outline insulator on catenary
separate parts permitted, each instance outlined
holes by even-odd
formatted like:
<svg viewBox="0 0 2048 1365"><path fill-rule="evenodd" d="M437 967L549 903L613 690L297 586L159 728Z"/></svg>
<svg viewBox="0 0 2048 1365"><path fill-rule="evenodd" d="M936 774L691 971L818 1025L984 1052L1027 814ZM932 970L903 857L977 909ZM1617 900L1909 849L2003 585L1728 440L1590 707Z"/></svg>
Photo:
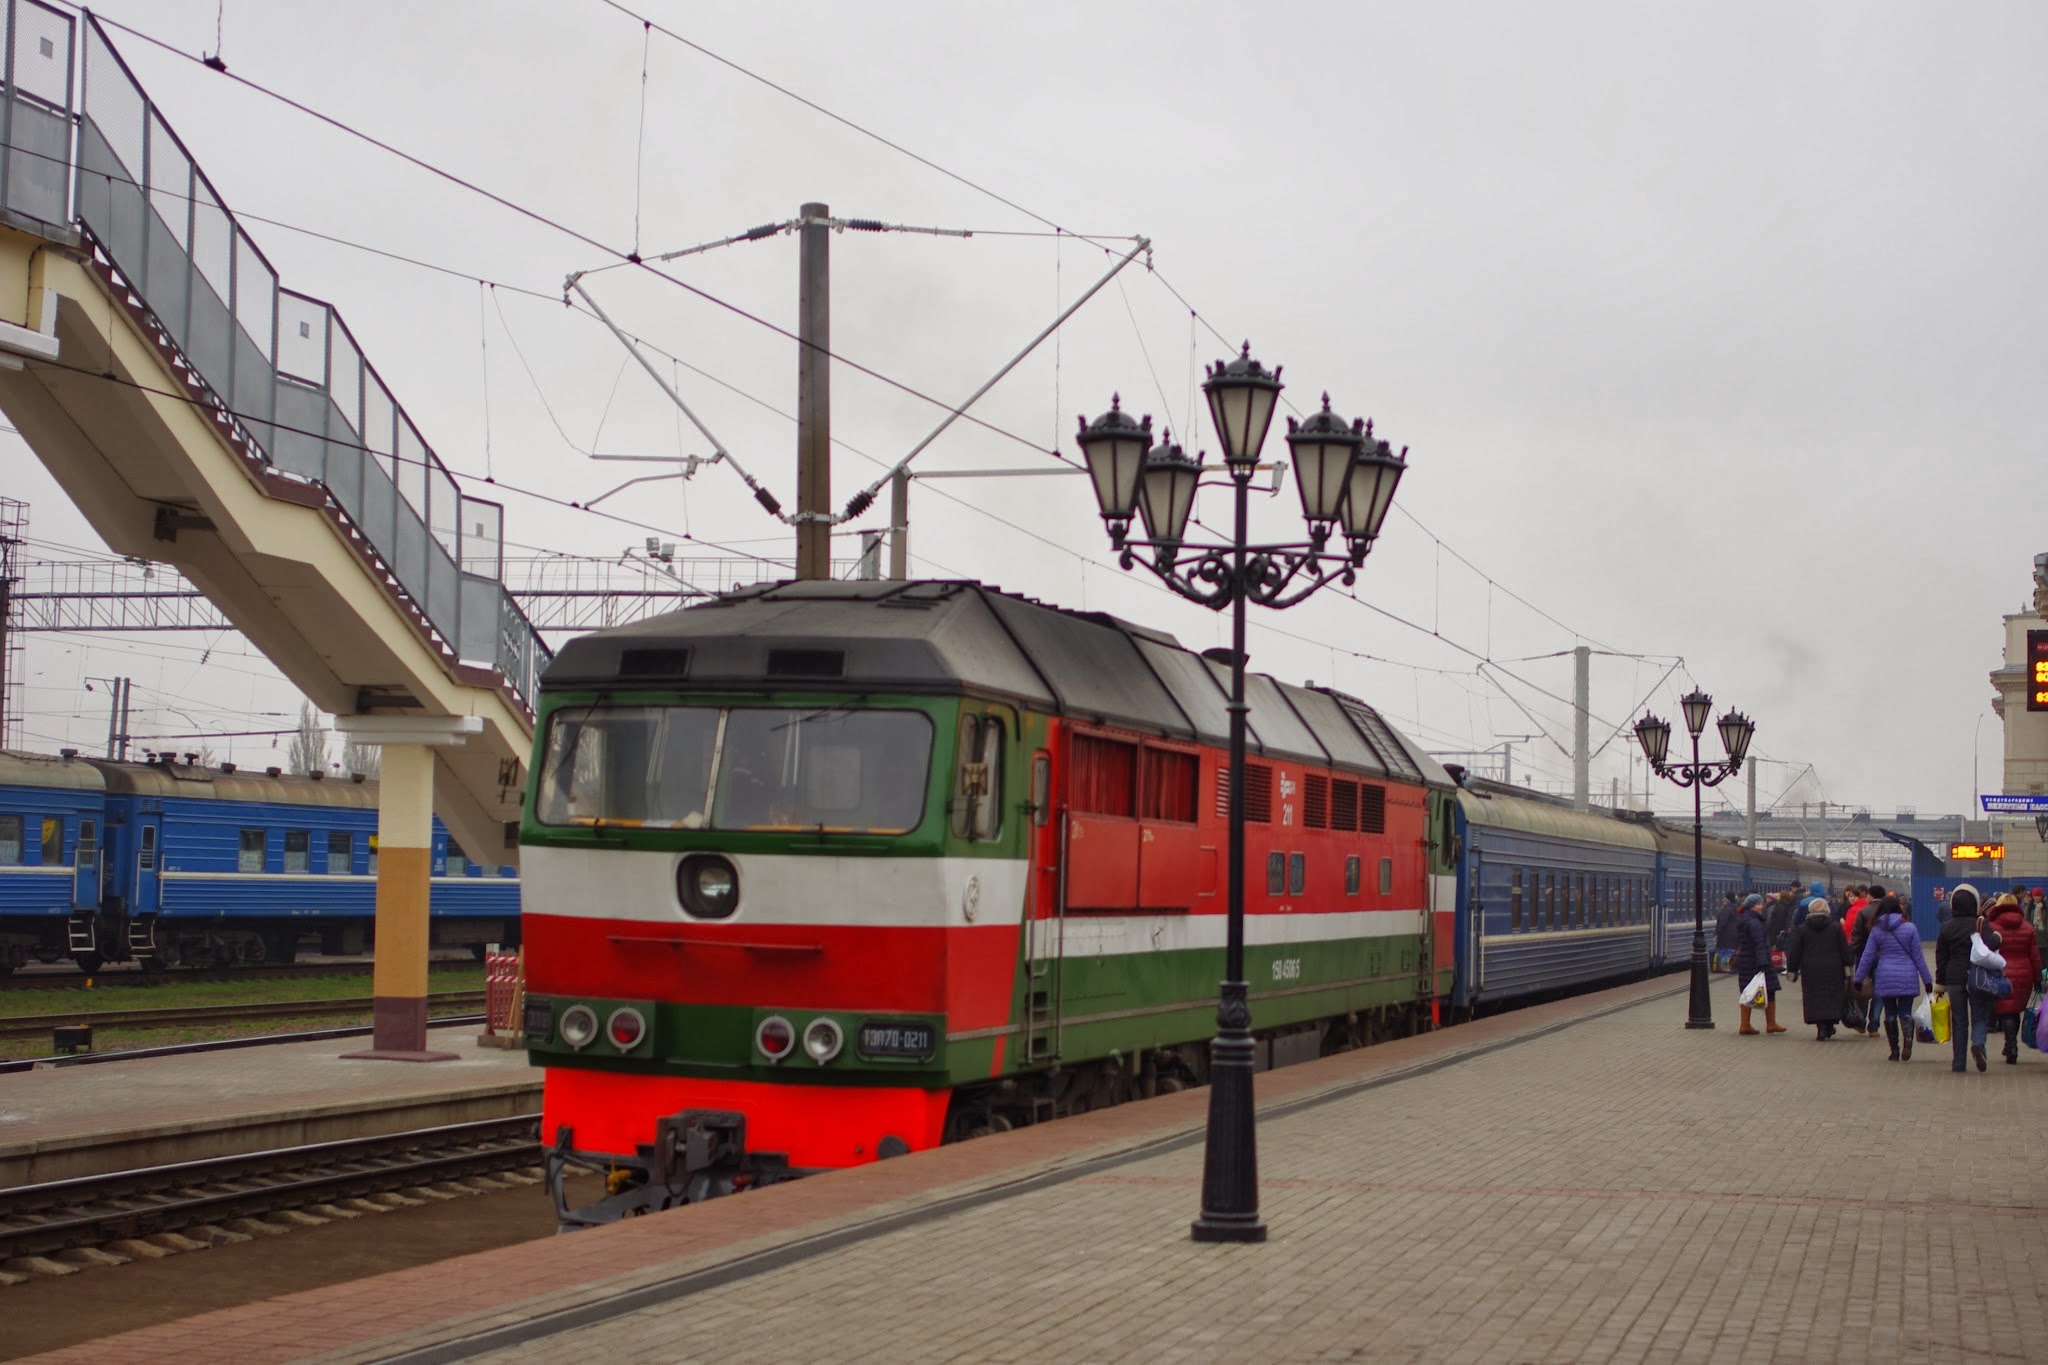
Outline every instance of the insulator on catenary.
<svg viewBox="0 0 2048 1365"><path fill-rule="evenodd" d="M782 225L777 223L762 225L749 229L744 235L742 240L756 240L777 234L782 230Z"/></svg>
<svg viewBox="0 0 2048 1365"><path fill-rule="evenodd" d="M862 491L849 501L844 515L844 519L850 520L860 515L874 503L874 492L870 489Z"/></svg>
<svg viewBox="0 0 2048 1365"><path fill-rule="evenodd" d="M757 501L772 515L780 517L781 513L781 505L773 495L766 488L756 487L754 491Z"/></svg>
<svg viewBox="0 0 2048 1365"><path fill-rule="evenodd" d="M865 231L878 232L886 230L884 224L878 220L868 219L848 219L844 221L844 226L849 229Z"/></svg>

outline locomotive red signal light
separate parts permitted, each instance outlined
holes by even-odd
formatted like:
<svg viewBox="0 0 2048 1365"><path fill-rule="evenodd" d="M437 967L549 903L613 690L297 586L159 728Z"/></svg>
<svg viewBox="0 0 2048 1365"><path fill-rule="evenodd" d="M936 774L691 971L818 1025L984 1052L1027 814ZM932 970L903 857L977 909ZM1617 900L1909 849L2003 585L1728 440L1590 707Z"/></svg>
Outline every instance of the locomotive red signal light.
<svg viewBox="0 0 2048 1365"><path fill-rule="evenodd" d="M639 1011L629 1007L622 1007L613 1013L607 1023L607 1030L611 1042L620 1052L630 1051L645 1038L647 1030L646 1021Z"/></svg>
<svg viewBox="0 0 2048 1365"><path fill-rule="evenodd" d="M779 1016L771 1016L762 1021L757 1028L755 1039L758 1050L772 1061L779 1061L789 1056L796 1044L796 1033L789 1021Z"/></svg>

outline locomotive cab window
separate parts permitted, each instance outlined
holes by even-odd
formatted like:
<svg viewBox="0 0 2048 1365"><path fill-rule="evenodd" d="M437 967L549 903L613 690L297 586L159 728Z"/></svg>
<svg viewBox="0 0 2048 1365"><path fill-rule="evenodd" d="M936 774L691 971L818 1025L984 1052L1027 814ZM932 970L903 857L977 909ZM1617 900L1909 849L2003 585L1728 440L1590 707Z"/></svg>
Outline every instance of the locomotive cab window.
<svg viewBox="0 0 2048 1365"><path fill-rule="evenodd" d="M264 829L244 829L240 831L237 871L241 873L262 873L265 869L266 840Z"/></svg>
<svg viewBox="0 0 2048 1365"><path fill-rule="evenodd" d="M568 706L552 714L534 806L538 822L557 826L905 833L921 823L933 742L933 724L923 712L827 705L804 708L726 708L691 706Z"/></svg>
<svg viewBox="0 0 2048 1365"><path fill-rule="evenodd" d="M953 835L963 839L994 840L1001 834L1004 734L1004 726L999 716L963 714L960 720L956 750L956 768L951 817Z"/></svg>
<svg viewBox="0 0 2048 1365"><path fill-rule="evenodd" d="M23 861L23 817L0 815L0 866L20 865Z"/></svg>

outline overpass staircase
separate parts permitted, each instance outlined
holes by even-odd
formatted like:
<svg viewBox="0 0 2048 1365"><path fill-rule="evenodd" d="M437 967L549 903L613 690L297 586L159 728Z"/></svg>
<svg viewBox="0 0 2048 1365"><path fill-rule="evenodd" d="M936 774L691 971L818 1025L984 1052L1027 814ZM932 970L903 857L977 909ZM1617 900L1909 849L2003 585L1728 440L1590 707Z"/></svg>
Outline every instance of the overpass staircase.
<svg viewBox="0 0 2048 1365"><path fill-rule="evenodd" d="M531 737L534 688L549 652L504 583L502 505L467 493L430 446L332 305L286 288L92 16L36 0L0 0L0 408L115 552L174 565L316 705L352 723L441 738L433 751L433 807L474 856L516 863L515 819Z"/></svg>

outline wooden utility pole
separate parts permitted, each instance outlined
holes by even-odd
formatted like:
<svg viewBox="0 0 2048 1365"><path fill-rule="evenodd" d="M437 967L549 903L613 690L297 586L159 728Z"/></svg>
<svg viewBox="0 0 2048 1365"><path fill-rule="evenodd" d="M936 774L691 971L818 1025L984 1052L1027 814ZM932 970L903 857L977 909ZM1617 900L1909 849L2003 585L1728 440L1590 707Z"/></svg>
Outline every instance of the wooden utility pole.
<svg viewBox="0 0 2048 1365"><path fill-rule="evenodd" d="M799 327L796 578L825 579L831 576L830 542L830 298L828 205L814 202L801 206Z"/></svg>

